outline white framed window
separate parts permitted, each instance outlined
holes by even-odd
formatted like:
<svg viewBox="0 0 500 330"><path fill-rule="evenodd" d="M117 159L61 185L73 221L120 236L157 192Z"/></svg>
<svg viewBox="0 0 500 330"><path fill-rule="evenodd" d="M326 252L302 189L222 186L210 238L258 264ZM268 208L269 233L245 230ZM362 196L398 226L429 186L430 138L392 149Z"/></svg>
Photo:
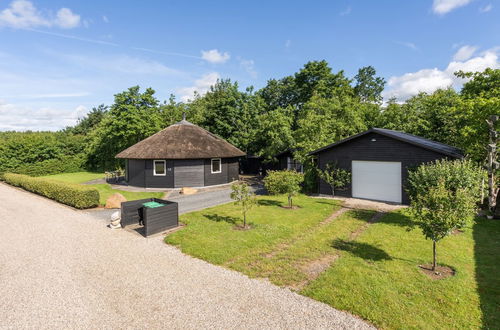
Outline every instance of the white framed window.
<svg viewBox="0 0 500 330"><path fill-rule="evenodd" d="M154 176L165 176L166 174L166 161L164 160L154 160L153 163L153 172Z"/></svg>
<svg viewBox="0 0 500 330"><path fill-rule="evenodd" d="M221 162L221 158L214 158L212 159L211 160L211 173L213 174L217 173L221 173L222 171Z"/></svg>

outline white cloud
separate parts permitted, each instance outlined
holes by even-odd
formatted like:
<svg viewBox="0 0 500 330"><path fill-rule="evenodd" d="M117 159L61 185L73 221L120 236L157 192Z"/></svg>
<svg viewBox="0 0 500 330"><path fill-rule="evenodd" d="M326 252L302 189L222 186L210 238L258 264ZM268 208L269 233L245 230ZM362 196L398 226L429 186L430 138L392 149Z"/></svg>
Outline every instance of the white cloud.
<svg viewBox="0 0 500 330"><path fill-rule="evenodd" d="M120 54L121 55L116 55L86 56L78 54L68 54L52 53L49 51L46 52L69 62L74 65L76 64L86 68L92 68L100 71L107 72L111 71L120 73L131 74L158 75L171 75L180 74L180 71L170 68L159 62L152 60Z"/></svg>
<svg viewBox="0 0 500 330"><path fill-rule="evenodd" d="M500 68L499 55L499 49L491 49L482 53L475 57L470 58L474 52L468 57L464 55L459 59L455 58L459 51L445 69L441 70L437 68L429 69L423 69L416 72L406 74L399 76L393 76L388 80L387 89L383 94L386 99L394 97L400 101L404 100L421 92L431 93L440 88L445 88L452 87L459 88L466 80L455 77L454 73L461 70L465 72L470 72L483 71L487 68Z"/></svg>
<svg viewBox="0 0 500 330"><path fill-rule="evenodd" d="M62 8L58 10L55 17L49 15L45 15L36 9L32 2L25 0L15 0L10 3L9 7L0 12L0 26L4 26L21 29L41 27L50 27L55 26L66 29L73 28L80 25L80 16L73 13L69 8Z"/></svg>
<svg viewBox="0 0 500 330"><path fill-rule="evenodd" d="M216 72L212 72L202 76L202 77L194 81L194 85L190 87L186 87L178 89L177 92L180 96L182 102L187 102L193 99L195 92L201 95L205 94L209 90L211 86L215 85L218 79L220 79L220 74Z"/></svg>
<svg viewBox="0 0 500 330"><path fill-rule="evenodd" d="M491 4L489 4L485 6L479 8L479 12L481 13L485 13L491 11L493 9L493 5Z"/></svg>
<svg viewBox="0 0 500 330"><path fill-rule="evenodd" d="M55 24L62 28L68 29L76 27L80 24L80 16L76 14L73 13L70 9L66 8L61 8L57 13L57 17L54 22L55 22Z"/></svg>
<svg viewBox="0 0 500 330"><path fill-rule="evenodd" d="M350 14L352 10L352 9L349 5L347 8L339 13L340 16L345 16Z"/></svg>
<svg viewBox="0 0 500 330"><path fill-rule="evenodd" d="M255 69L255 64L253 60L249 60L241 58L238 58L240 62L241 67L253 78L255 78L257 77L257 73Z"/></svg>
<svg viewBox="0 0 500 330"><path fill-rule="evenodd" d="M419 49L414 43L410 42L397 42L397 43L410 49L416 51L420 50Z"/></svg>
<svg viewBox="0 0 500 330"><path fill-rule="evenodd" d="M286 40L285 44L285 48L287 48L287 49L291 47L292 43L293 42L289 39L287 40Z"/></svg>
<svg viewBox="0 0 500 330"><path fill-rule="evenodd" d="M103 15L102 18L103 22L108 23L109 23L109 20L107 16L105 15Z"/></svg>
<svg viewBox="0 0 500 330"><path fill-rule="evenodd" d="M454 61L463 61L467 60L472 57L472 56L475 52L477 49L477 47L475 46L465 45L466 46L462 46L455 54L453 58Z"/></svg>
<svg viewBox="0 0 500 330"><path fill-rule="evenodd" d="M466 5L473 1L471 0L434 0L432 9L434 13L438 14L443 15L449 12L458 8Z"/></svg>
<svg viewBox="0 0 500 330"><path fill-rule="evenodd" d="M87 108L81 105L80 105L73 109L59 109L46 107L34 108L17 105L0 100L0 131L11 130L23 131L28 130L57 130L76 124L77 120L88 112Z"/></svg>
<svg viewBox="0 0 500 330"><path fill-rule="evenodd" d="M201 54L202 54L201 58L211 63L224 63L230 59L230 54L226 52L222 53L220 52L216 49L211 49L213 50L203 51L202 49Z"/></svg>

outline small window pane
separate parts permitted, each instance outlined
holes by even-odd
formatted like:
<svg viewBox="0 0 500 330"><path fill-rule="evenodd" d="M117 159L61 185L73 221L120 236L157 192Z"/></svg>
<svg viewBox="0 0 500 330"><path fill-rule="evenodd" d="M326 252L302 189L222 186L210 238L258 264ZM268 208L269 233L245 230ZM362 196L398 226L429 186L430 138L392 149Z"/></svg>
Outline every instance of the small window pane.
<svg viewBox="0 0 500 330"><path fill-rule="evenodd" d="M165 175L165 162L163 161L155 161L154 163L155 175Z"/></svg>
<svg viewBox="0 0 500 330"><path fill-rule="evenodd" d="M221 160L219 159L212 159L212 173L220 173L221 171Z"/></svg>

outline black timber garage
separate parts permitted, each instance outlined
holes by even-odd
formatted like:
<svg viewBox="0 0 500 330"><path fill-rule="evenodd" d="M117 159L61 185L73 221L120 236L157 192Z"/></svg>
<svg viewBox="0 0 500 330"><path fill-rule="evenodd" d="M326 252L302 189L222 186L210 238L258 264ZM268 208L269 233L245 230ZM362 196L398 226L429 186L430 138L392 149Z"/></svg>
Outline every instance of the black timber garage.
<svg viewBox="0 0 500 330"><path fill-rule="evenodd" d="M324 169L328 163L332 163L351 172L351 183L342 190L336 191L336 195L397 203L409 204L409 200L404 187L408 176L408 171L422 164L445 158L450 159L463 158L462 151L454 147L402 132L378 128L373 128L311 152L310 155L317 157L317 164L320 169ZM331 188L320 179L319 188L319 194L331 194Z"/></svg>

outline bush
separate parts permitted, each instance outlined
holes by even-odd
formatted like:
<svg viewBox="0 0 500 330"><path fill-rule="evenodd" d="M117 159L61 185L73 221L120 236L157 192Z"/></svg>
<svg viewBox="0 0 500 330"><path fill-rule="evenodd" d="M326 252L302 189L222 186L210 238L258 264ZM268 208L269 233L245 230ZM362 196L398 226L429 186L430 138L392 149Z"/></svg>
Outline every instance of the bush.
<svg viewBox="0 0 500 330"><path fill-rule="evenodd" d="M84 170L84 159L83 155L75 155L73 156L63 156L56 159L51 159L31 164L26 164L14 169L9 171L11 173L23 174L31 176L41 176L57 174L62 173L72 173L82 171Z"/></svg>
<svg viewBox="0 0 500 330"><path fill-rule="evenodd" d="M67 205L80 209L91 208L99 205L99 193L97 189L78 184L66 183L48 179L32 177L26 175L10 173L5 173L4 178L6 182L14 186L20 187L31 192L41 195Z"/></svg>
<svg viewBox="0 0 500 330"><path fill-rule="evenodd" d="M295 171L289 170L282 171L268 171L266 176L264 182L265 187L270 194L287 194L288 196L289 207L292 208L292 197L296 195L300 190L300 186L304 180L304 175Z"/></svg>
<svg viewBox="0 0 500 330"><path fill-rule="evenodd" d="M487 173L479 167L473 162L469 160L439 160L431 163L419 166L416 170L410 171L408 180L407 189L408 194L411 200L428 193L431 188L436 188L441 181L443 181L445 188L453 193L461 189L478 199L481 197L481 183Z"/></svg>

